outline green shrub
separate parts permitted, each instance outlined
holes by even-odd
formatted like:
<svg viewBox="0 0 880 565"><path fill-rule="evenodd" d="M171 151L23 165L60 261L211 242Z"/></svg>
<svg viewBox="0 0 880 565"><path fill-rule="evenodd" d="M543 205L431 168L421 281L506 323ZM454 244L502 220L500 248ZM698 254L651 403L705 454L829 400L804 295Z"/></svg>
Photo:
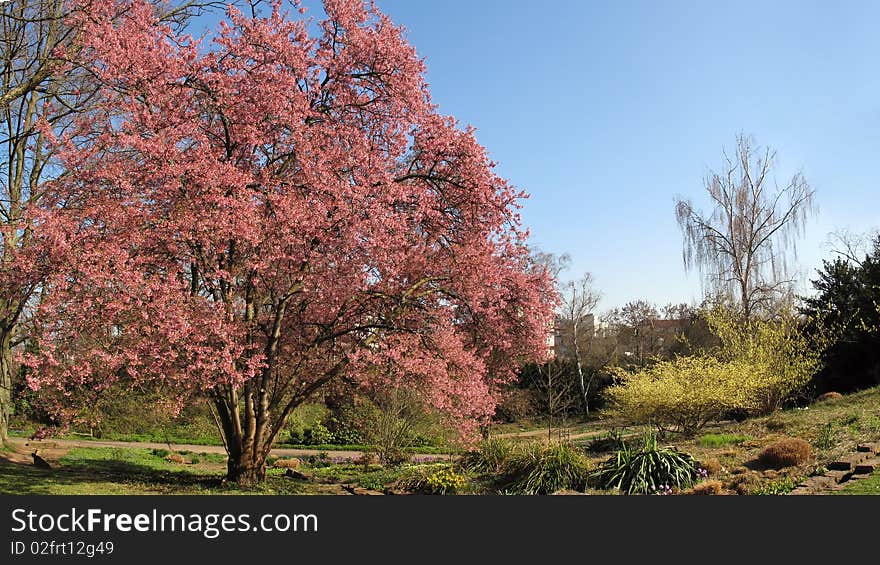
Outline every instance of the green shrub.
<svg viewBox="0 0 880 565"><path fill-rule="evenodd" d="M328 453L323 451L315 455L309 455L304 458L305 462L312 468L322 468L331 466L332 462L329 458Z"/></svg>
<svg viewBox="0 0 880 565"><path fill-rule="evenodd" d="M575 447L567 443L553 443L548 446L535 442L516 449L504 466L504 473L500 481L501 490L509 493L524 494L548 494L561 490L572 490L583 491L586 487L591 468L589 460Z"/></svg>
<svg viewBox="0 0 880 565"><path fill-rule="evenodd" d="M322 422L333 435L333 443L345 445L360 444L372 444L376 442L377 436L376 432L381 412L374 402L364 396L355 396L350 398L343 399L338 406L331 410L329 414Z"/></svg>
<svg viewBox="0 0 880 565"><path fill-rule="evenodd" d="M763 483L748 492L751 495L784 495L788 494L795 489L799 484L802 478L796 477L791 477L787 476L780 479L767 483Z"/></svg>
<svg viewBox="0 0 880 565"><path fill-rule="evenodd" d="M625 447L607 460L592 476L599 488L608 489L617 489L628 494L646 494L669 492L673 489L684 489L692 487L698 476L698 463L691 455L678 451L672 447L658 447L656 434L647 433L641 449L637 451Z"/></svg>
<svg viewBox="0 0 880 565"><path fill-rule="evenodd" d="M303 435L303 443L306 445L325 445L332 444L334 439L332 434L322 423L316 423L311 427L305 429Z"/></svg>
<svg viewBox="0 0 880 565"><path fill-rule="evenodd" d="M467 471L480 474L499 474L503 472L505 466L512 455L514 450L514 445L507 441L495 438L491 438L480 443L477 448L466 453L461 457L458 463L461 468Z"/></svg>
<svg viewBox="0 0 880 565"><path fill-rule="evenodd" d="M163 459L171 453L170 451L165 449L154 448L150 450L151 454L159 458Z"/></svg>
<svg viewBox="0 0 880 565"><path fill-rule="evenodd" d="M608 389L607 395L617 414L636 423L651 424L663 429L675 427L687 434L694 433L710 422L732 414L769 414L800 393L821 366L821 354L825 337L820 333L810 337L804 336L794 315L783 313L772 321L760 320L744 322L723 308L717 308L706 313L709 324L721 345L703 354L679 357L630 372L622 368L613 369L613 373L619 382Z"/></svg>
<svg viewBox="0 0 880 565"><path fill-rule="evenodd" d="M377 448L378 459L385 467L399 467L410 460L410 456L405 449L394 446L381 446Z"/></svg>
<svg viewBox="0 0 880 565"><path fill-rule="evenodd" d="M707 318L713 333L718 336L722 344L716 354L722 361L742 363L749 367L747 373L740 375L742 388L748 399L748 408L754 414L768 414L782 407L785 402L802 393L806 385L822 366L822 352L829 343L830 335L818 324L816 331L809 335L803 331L801 319L793 312L784 310L771 320L756 319L743 322L735 312L724 308L715 308L708 313Z"/></svg>
<svg viewBox="0 0 880 565"><path fill-rule="evenodd" d="M301 445L306 444L306 430L322 422L327 416L329 412L323 404L312 403L308 403L299 406L293 410L284 425L286 432L286 441L295 445Z"/></svg>
<svg viewBox="0 0 880 565"><path fill-rule="evenodd" d="M721 434L705 434L699 438L699 444L704 447L720 447L728 445L738 445L753 438L749 436L732 434Z"/></svg>

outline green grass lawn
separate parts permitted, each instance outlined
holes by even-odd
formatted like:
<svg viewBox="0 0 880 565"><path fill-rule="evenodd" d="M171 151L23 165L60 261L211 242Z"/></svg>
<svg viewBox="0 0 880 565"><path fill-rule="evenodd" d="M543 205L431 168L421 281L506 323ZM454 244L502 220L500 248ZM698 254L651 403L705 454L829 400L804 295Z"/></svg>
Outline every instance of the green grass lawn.
<svg viewBox="0 0 880 565"><path fill-rule="evenodd" d="M848 482L843 489L836 491L832 491L831 494L838 495L880 495L880 472L876 472L868 478Z"/></svg>
<svg viewBox="0 0 880 565"><path fill-rule="evenodd" d="M438 464L407 465L390 469L374 464L333 463L319 459L312 465L303 462L303 471L311 477L309 481L284 477L285 469L268 467L266 481L253 487L243 487L225 482L226 456L221 454L194 453L183 451L175 453L184 456L188 463L173 463L165 459L169 452L163 449L155 449L90 447L72 449L58 461L51 470L40 469L27 464L14 464L0 460L0 494L269 494L330 494L342 484L375 490L381 490L403 474L417 467L426 469Z"/></svg>
<svg viewBox="0 0 880 565"><path fill-rule="evenodd" d="M721 433L719 434L705 434L699 438L699 444L704 447L722 447L728 445L738 445L752 439L750 436L739 435L735 434L727 434Z"/></svg>

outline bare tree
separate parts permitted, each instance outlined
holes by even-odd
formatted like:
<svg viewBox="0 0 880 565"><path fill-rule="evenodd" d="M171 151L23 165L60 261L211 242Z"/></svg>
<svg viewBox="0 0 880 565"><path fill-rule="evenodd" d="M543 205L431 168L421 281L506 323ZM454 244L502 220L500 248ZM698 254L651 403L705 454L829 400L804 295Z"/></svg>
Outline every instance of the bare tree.
<svg viewBox="0 0 880 565"><path fill-rule="evenodd" d="M601 297L600 293L595 289L591 273L585 273L582 278L564 283L560 288L562 324L562 338L567 350L571 355L574 361L581 399L585 416L589 418L589 391L596 372L592 371L588 380L585 375L583 357L592 344L594 333L593 313ZM586 346L587 351L581 351Z"/></svg>
<svg viewBox="0 0 880 565"><path fill-rule="evenodd" d="M880 235L880 228L863 233L853 232L845 228L841 228L828 234L825 246L830 248L831 252L848 262L861 267L865 256L869 253L873 243Z"/></svg>
<svg viewBox="0 0 880 565"><path fill-rule="evenodd" d="M814 211L814 190L799 171L784 186L778 185L772 177L777 153L767 148L753 147L752 139L743 135L737 135L735 156L731 157L724 153L725 164L723 171L710 173L703 183L713 205L708 215L696 210L690 199L676 198L676 216L683 235L683 258L686 269L697 268L704 277L704 288L737 301L743 319L749 319L760 312L770 310L775 299L790 293L793 281L789 275L788 257L796 255L796 238L801 235L807 219Z"/></svg>
<svg viewBox="0 0 880 565"><path fill-rule="evenodd" d="M554 423L557 423L560 430L564 427L567 414L576 402L574 391L574 382L571 376L569 361L557 358L540 365L535 365L529 368L526 373L531 382L531 386L537 394L538 399L546 413L547 423L548 441L552 439Z"/></svg>
<svg viewBox="0 0 880 565"><path fill-rule="evenodd" d="M643 364L646 358L652 358L658 351L657 332L655 326L655 322L660 316L656 306L648 301L639 299L628 302L623 307L614 309L606 313L604 317L616 338L617 347L622 348L621 353L628 359L627 363Z"/></svg>
<svg viewBox="0 0 880 565"><path fill-rule="evenodd" d="M568 269L571 263L571 257L567 252L560 255L535 249L531 253L531 260L536 264L545 267L554 279L557 281L561 272Z"/></svg>
<svg viewBox="0 0 880 565"><path fill-rule="evenodd" d="M73 117L94 107L100 87L94 75L77 63L79 52L79 32L70 17L74 10L89 12L89 1L72 2L65 0L15 0L0 4L0 148L0 442L5 442L12 408L13 349L27 337L27 318L41 291L41 278L44 265L22 267L19 255L35 235L31 225L26 223L25 212L42 198L47 183L63 174L55 159L47 134L47 125L56 135L70 127ZM208 9L224 7L226 2L214 0L186 0L176 3L154 0L158 17L173 26L185 26L190 19ZM119 17L124 16L126 7L121 3Z"/></svg>

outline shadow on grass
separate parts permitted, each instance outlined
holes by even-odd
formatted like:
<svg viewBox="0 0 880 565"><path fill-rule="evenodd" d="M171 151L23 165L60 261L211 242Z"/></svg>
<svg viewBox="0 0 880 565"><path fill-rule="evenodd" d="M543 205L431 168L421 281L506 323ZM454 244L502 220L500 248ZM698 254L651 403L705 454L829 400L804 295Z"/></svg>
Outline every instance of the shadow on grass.
<svg viewBox="0 0 880 565"><path fill-rule="evenodd" d="M0 494L240 494L291 494L302 492L302 482L279 476L268 477L265 483L248 487L226 482L222 473L197 472L181 469L161 469L134 462L98 459L59 463L52 469L40 469L30 465L13 463L0 459Z"/></svg>
<svg viewBox="0 0 880 565"><path fill-rule="evenodd" d="M131 462L106 460L90 460L86 463L66 463L57 465L52 469L41 469L28 465L0 461L0 494L51 494L63 491L65 486L83 487L75 490L100 494L100 489L90 490L88 486L91 483L95 485L111 483L119 485L120 490L127 486L154 492L193 491L219 489L223 484L221 475L196 474L185 470L165 470ZM112 492L118 489L107 490Z"/></svg>

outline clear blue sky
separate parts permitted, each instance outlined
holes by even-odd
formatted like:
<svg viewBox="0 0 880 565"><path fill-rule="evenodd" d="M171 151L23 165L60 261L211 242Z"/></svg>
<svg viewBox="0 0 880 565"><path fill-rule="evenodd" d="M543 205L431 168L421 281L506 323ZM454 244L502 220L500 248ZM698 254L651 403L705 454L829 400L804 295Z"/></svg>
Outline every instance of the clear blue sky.
<svg viewBox="0 0 880 565"><path fill-rule="evenodd" d="M829 232L840 227L862 232L880 226L880 184L877 177L880 140L880 2L741 1L561 0L375 0L378 8L407 29L407 37L427 63L431 93L440 110L476 127L478 139L499 163L499 173L531 194L522 213L536 247L555 253L569 252L573 260L568 278L590 270L604 296L600 310L643 298L660 304L700 298L698 274L685 274L681 258L681 238L673 212L673 196L684 194L703 204L702 178L710 168L720 168L722 147L731 147L740 130L778 151L777 177L781 185L799 168L817 191L818 210L799 245L799 267L809 277L829 253L823 244Z"/></svg>

